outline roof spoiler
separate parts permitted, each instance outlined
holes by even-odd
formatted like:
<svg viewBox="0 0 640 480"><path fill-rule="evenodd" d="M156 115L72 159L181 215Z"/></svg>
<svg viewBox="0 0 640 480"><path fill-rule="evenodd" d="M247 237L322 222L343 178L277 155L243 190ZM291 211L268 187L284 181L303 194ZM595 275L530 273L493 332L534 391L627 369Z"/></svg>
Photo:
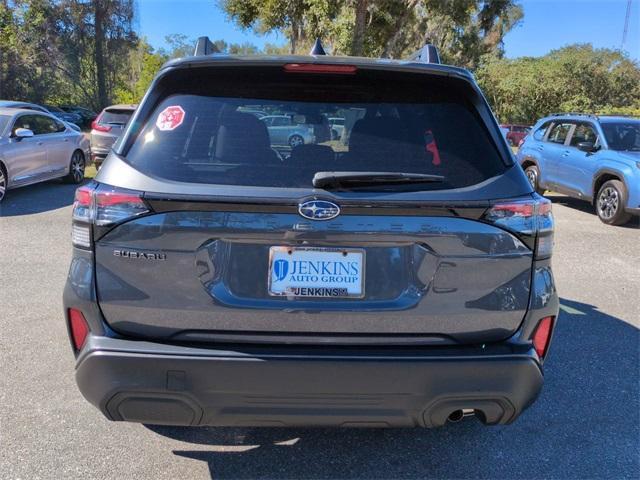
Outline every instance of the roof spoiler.
<svg viewBox="0 0 640 480"><path fill-rule="evenodd" d="M220 53L219 49L213 44L207 36L202 36L197 39L194 54L194 56L201 56L208 55L216 53Z"/></svg>
<svg viewBox="0 0 640 480"><path fill-rule="evenodd" d="M431 44L426 44L419 50L410 55L407 60L411 61L415 61L423 63L439 64L441 63L438 50L435 45Z"/></svg>

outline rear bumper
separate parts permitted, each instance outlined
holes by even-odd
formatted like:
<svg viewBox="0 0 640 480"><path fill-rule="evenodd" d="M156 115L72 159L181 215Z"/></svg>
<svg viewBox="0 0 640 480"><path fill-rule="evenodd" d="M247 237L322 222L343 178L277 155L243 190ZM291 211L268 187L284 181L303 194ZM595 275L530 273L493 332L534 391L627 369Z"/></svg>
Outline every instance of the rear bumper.
<svg viewBox="0 0 640 480"><path fill-rule="evenodd" d="M203 349L90 336L78 359L76 379L82 394L109 419L154 424L235 426L355 426L434 427L443 425L453 411L472 408L486 424L509 424L536 399L541 389L543 376L534 352L515 353L506 346L500 350L508 353L488 354L476 349L469 355L446 349L401 351L325 350L281 347L250 351L231 348Z"/></svg>

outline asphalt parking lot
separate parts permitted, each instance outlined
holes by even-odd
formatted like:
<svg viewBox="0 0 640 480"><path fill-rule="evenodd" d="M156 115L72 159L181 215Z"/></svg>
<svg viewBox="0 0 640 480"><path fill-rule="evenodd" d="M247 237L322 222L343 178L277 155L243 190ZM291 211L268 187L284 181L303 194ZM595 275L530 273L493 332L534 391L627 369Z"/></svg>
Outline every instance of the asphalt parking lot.
<svg viewBox="0 0 640 480"><path fill-rule="evenodd" d="M540 399L511 426L486 428L473 418L435 430L359 430L147 427L142 425L109 422L82 398L73 381L74 364L62 317L61 297L70 257L70 215L74 186L51 182L10 192L0 209L0 479L35 478L220 478L345 478L640 478L640 225L609 227L602 224L586 205L561 196L552 196L557 223L554 269L563 307L546 369L546 384Z"/></svg>

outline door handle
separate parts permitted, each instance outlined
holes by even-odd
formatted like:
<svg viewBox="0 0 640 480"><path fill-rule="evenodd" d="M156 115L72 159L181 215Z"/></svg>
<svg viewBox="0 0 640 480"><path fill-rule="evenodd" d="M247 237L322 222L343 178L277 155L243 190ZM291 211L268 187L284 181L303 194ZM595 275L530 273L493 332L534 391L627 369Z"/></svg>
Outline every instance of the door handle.
<svg viewBox="0 0 640 480"><path fill-rule="evenodd" d="M538 147L537 145L537 149L540 151L543 151L544 150L544 146L540 145Z"/></svg>
<svg viewBox="0 0 640 480"><path fill-rule="evenodd" d="M64 142L68 142L68 138L66 138L65 137Z"/></svg>
<svg viewBox="0 0 640 480"><path fill-rule="evenodd" d="M565 157L569 155L570 153L570 151L566 150L565 150L562 155L562 157Z"/></svg>
<svg viewBox="0 0 640 480"><path fill-rule="evenodd" d="M43 145L43 143L44 142L41 141L37 142L37 145Z"/></svg>

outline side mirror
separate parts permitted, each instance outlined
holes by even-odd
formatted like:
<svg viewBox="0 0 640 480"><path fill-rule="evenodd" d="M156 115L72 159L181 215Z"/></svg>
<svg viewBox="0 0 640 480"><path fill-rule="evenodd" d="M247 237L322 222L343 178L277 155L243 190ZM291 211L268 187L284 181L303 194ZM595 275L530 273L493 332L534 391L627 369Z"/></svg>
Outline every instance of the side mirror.
<svg viewBox="0 0 640 480"><path fill-rule="evenodd" d="M593 142L580 142L577 144L577 148L583 152L592 153L598 150L597 146L596 148Z"/></svg>
<svg viewBox="0 0 640 480"><path fill-rule="evenodd" d="M34 132L32 130L24 128L19 128L15 130L14 137L20 140L24 138L30 138L34 136Z"/></svg>

